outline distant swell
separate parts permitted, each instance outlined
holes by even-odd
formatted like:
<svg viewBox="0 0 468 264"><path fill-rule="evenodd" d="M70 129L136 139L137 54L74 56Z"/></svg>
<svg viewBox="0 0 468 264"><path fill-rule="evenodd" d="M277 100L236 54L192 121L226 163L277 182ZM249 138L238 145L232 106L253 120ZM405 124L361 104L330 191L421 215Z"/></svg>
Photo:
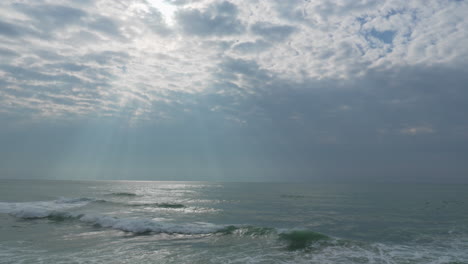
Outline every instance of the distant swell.
<svg viewBox="0 0 468 264"><path fill-rule="evenodd" d="M167 209L183 209L188 207L179 203L130 203L115 201L92 198L82 197L80 198L60 198L56 200L50 201L25 202L19 203L12 203L0 202L0 213L6 213L17 212L22 215L34 217L36 215L40 217L50 211L59 210L84 206L90 204L102 204L133 207L149 207Z"/></svg>
<svg viewBox="0 0 468 264"><path fill-rule="evenodd" d="M118 205L124 206L135 207L151 207L158 208L175 209L179 209L186 208L186 206L182 204L174 203L129 203L112 201L104 200L93 200L93 202L98 203L102 203Z"/></svg>
<svg viewBox="0 0 468 264"><path fill-rule="evenodd" d="M118 192L114 193L111 193L107 195L114 196L129 197L134 197L138 196L137 194L128 192Z"/></svg>
<svg viewBox="0 0 468 264"><path fill-rule="evenodd" d="M57 203L73 204L87 202L93 202L98 201L97 199L84 197L76 198L68 198L62 197L57 200L53 201Z"/></svg>
<svg viewBox="0 0 468 264"><path fill-rule="evenodd" d="M126 205L134 207L149 207L166 208L173 209L186 208L186 206L182 204L164 203L145 203L137 204L139 203L136 203L132 204L126 204Z"/></svg>

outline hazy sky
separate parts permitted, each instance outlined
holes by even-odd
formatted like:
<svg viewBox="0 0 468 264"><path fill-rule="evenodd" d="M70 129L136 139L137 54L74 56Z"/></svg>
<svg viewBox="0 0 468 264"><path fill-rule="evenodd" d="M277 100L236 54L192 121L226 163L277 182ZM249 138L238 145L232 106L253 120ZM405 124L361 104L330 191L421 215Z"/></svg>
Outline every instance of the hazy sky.
<svg viewBox="0 0 468 264"><path fill-rule="evenodd" d="M431 181L444 182L468 182L468 0L234 0L230 1L178 0L16 0L2 0L0 4L0 178L124 179L245 181L250 180Z"/></svg>

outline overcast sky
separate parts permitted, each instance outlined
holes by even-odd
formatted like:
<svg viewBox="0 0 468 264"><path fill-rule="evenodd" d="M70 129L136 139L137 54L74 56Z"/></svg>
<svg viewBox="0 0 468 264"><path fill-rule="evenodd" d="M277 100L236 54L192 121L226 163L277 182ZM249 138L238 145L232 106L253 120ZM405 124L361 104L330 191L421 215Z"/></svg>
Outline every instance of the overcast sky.
<svg viewBox="0 0 468 264"><path fill-rule="evenodd" d="M0 4L0 178L119 179L254 181L338 180L343 181L468 182L468 0L233 0L229 1L193 0L79 0L2 0Z"/></svg>

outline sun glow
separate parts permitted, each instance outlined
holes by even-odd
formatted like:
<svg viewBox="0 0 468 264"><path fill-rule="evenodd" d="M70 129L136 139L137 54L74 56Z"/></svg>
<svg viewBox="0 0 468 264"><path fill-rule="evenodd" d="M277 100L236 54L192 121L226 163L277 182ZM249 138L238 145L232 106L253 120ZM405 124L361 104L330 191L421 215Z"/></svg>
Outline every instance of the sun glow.
<svg viewBox="0 0 468 264"><path fill-rule="evenodd" d="M151 4L151 5L159 10L163 16L165 20L168 25L173 25L174 23L174 14L177 9L177 7L171 4L164 0L152 0L148 2Z"/></svg>

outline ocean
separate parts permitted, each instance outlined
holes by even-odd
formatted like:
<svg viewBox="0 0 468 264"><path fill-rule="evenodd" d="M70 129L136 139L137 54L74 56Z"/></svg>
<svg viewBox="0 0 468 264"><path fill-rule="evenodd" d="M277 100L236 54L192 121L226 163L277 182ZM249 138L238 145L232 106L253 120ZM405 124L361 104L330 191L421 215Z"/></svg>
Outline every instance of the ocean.
<svg viewBox="0 0 468 264"><path fill-rule="evenodd" d="M150 181L66 181L44 180L0 180L0 263L268 263L386 263L457 264L468 263L468 185L406 184L265 183L166 182Z"/></svg>

